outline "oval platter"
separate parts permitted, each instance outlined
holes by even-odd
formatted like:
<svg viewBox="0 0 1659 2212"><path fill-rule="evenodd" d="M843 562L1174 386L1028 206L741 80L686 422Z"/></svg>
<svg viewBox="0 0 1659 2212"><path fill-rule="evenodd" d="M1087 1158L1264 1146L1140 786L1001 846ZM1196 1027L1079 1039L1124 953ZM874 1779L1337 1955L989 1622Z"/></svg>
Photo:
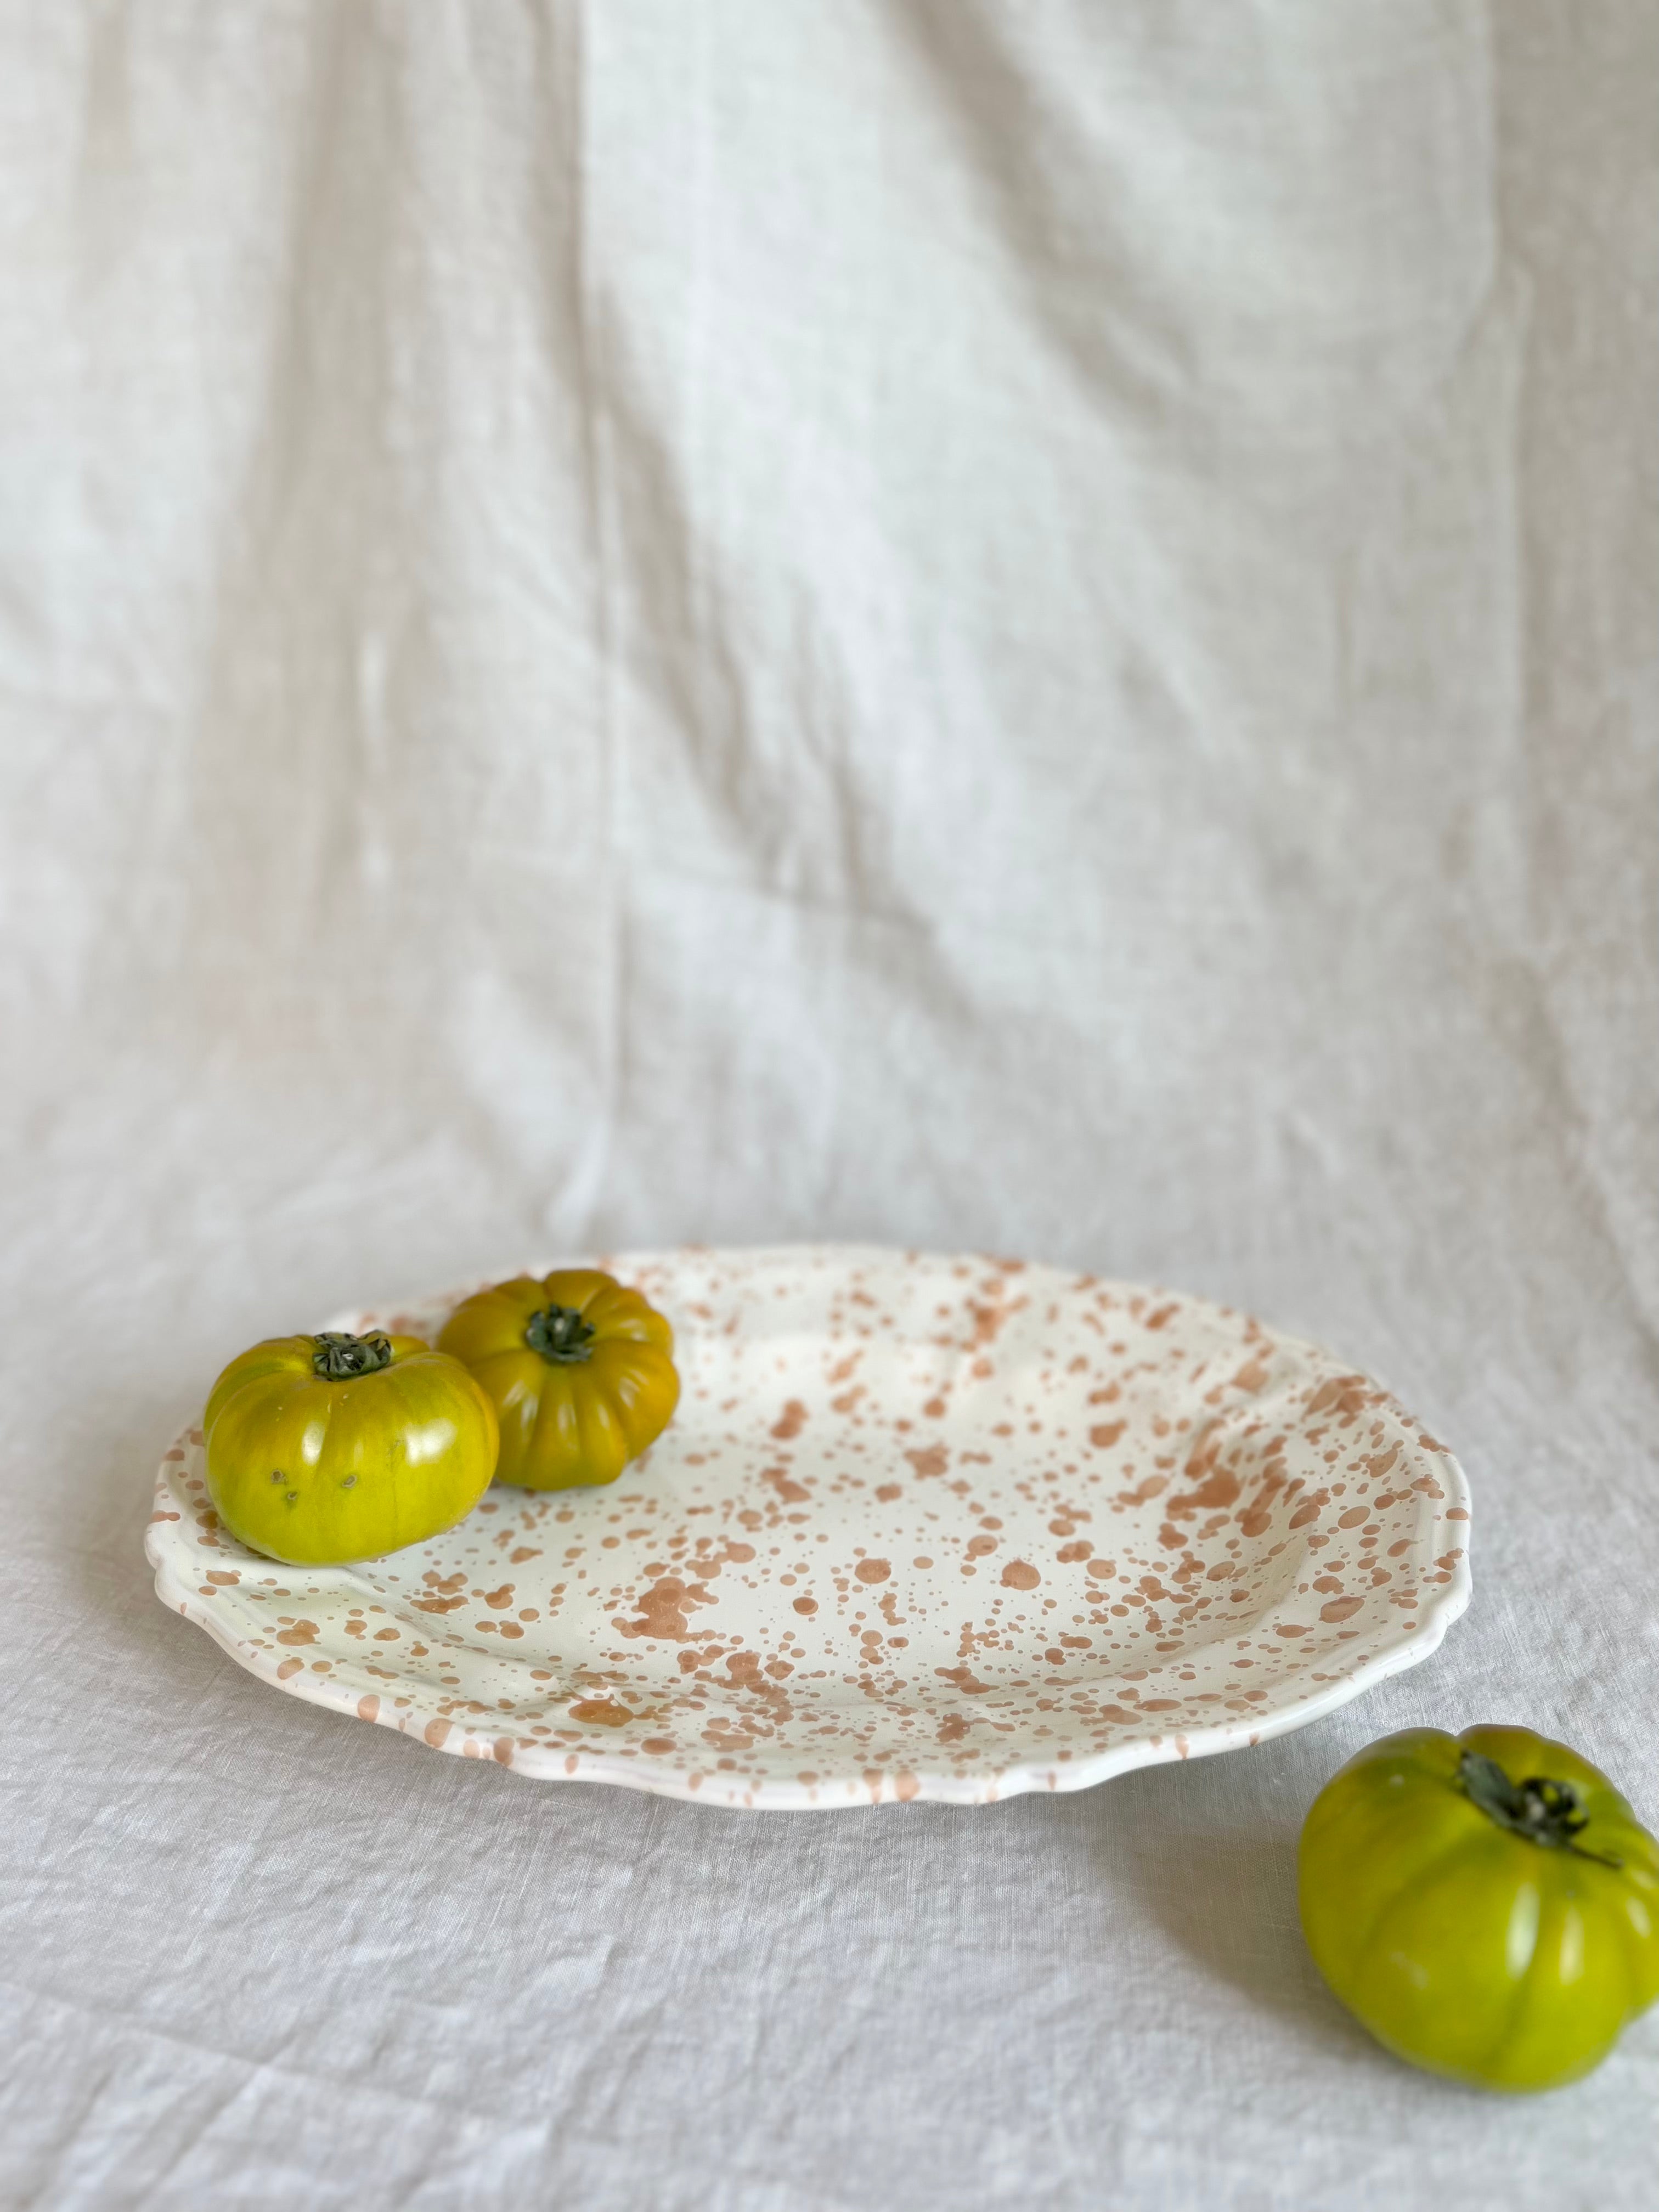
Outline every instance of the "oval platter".
<svg viewBox="0 0 1659 2212"><path fill-rule="evenodd" d="M243 1548L218 1522L207 1498L200 1425L186 1430L162 1460L146 1543L159 1595L271 1686L446 1752L497 1762L530 1778L599 1781L735 1808L791 1808L925 1799L968 1802L1086 1786L1139 1765L1238 1748L1304 1724L1431 1652L1470 1596L1468 1488L1456 1460L1379 1386L1326 1352L1206 1300L1014 1261L830 1247L624 1255L599 1261L668 1314L684 1390L671 1429L611 1487L544 1493L495 1486L461 1525L422 1547L345 1568L286 1569ZM344 1314L329 1325L432 1334L471 1285L398 1307Z"/></svg>

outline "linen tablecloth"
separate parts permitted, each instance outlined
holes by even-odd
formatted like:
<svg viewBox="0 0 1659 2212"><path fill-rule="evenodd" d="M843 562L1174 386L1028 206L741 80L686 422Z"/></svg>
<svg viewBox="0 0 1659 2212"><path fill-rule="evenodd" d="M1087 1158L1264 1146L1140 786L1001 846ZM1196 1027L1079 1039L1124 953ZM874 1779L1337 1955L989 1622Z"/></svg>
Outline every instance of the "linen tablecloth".
<svg viewBox="0 0 1659 2212"><path fill-rule="evenodd" d="M4 902L3 1814L0 2202L29 2207L651 2208L649 2212L1651 2206L1659 2140L1659 2016L1574 2090L1516 2104L1446 2087L1385 2057L1324 1993L1297 1933L1293 1843L1316 1790L1359 1744L1400 1725L1519 1719L1573 1741L1659 1821L1659 1115L1656 441L1659 18L1638 0L1261 0L1258 5L762 0L64 2L0 15L0 896ZM1262 1313L1377 1374L1462 1455L1474 1487L1474 1604L1434 1661L1283 1741L1042 1802L750 1817L478 1768L276 1695L153 1601L140 1548L155 1460L224 1360L255 1337L555 1251L797 1238L1007 1252L1184 1286Z"/></svg>

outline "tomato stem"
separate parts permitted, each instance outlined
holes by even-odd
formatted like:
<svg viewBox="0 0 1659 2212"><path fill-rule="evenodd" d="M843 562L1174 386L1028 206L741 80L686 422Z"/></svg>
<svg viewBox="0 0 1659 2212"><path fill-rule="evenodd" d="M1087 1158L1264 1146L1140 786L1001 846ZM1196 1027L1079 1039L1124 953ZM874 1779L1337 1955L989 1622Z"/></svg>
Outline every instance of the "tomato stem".
<svg viewBox="0 0 1659 2212"><path fill-rule="evenodd" d="M552 1304L532 1316L525 1331L525 1342L551 1364L583 1363L591 1357L596 1332L577 1310Z"/></svg>
<svg viewBox="0 0 1659 2212"><path fill-rule="evenodd" d="M389 1340L379 1332L360 1336L341 1332L324 1332L313 1336L313 1368L318 1376L329 1380L348 1379L378 1371L391 1364L392 1354Z"/></svg>
<svg viewBox="0 0 1659 2212"><path fill-rule="evenodd" d="M1496 1760L1465 1747L1461 1756L1455 1784L1496 1824L1542 1847L1561 1849L1617 1869L1623 1861L1585 1848L1577 1838L1589 1822L1578 1788L1571 1783L1534 1777L1516 1784Z"/></svg>

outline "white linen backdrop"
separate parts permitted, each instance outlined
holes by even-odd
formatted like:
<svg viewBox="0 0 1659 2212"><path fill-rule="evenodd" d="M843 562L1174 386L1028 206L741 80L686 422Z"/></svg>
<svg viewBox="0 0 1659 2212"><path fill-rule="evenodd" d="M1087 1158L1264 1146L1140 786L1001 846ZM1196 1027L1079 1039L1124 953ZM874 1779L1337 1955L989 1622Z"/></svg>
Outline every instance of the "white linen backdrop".
<svg viewBox="0 0 1659 2212"><path fill-rule="evenodd" d="M1322 1991L1296 1929L1293 1841L1313 1794L1352 1749L1399 1725L1522 1719L1581 1745L1658 1821L1659 1334L1657 15L1644 0L22 0L0 9L0 769L5 790L4 1676L0 2200L27 2207L559 2207L775 2212L857 2208L1651 2207L1659 2135L1659 2016L1582 2087L1516 2104L1443 2087L1387 2059ZM1059 1800L749 1817L480 1769L276 1695L153 1601L140 1547L155 1460L224 1359L253 1337L556 1249L800 1238L989 1249L1179 1285L1262 1312L1377 1373L1462 1454L1475 1489L1474 1607L1435 1660L1289 1740Z"/></svg>

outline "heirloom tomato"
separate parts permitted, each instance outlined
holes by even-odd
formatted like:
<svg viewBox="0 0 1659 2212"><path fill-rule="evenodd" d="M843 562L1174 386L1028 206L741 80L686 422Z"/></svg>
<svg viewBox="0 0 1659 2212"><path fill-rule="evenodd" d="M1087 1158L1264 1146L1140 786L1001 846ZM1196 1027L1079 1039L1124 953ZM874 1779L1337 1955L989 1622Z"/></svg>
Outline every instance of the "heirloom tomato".
<svg viewBox="0 0 1659 2212"><path fill-rule="evenodd" d="M496 1477L504 1483L544 1490L610 1483L666 1427L680 1395L670 1323L638 1293L597 1268L571 1268L502 1283L465 1299L455 1310L439 1335L440 1348L465 1362L490 1397L499 1419L501 1441Z"/></svg>
<svg viewBox="0 0 1659 2212"><path fill-rule="evenodd" d="M498 1426L489 1397L461 1364L412 1337L328 1333L263 1340L233 1361L215 1383L204 1418L209 1491L222 1522L249 1547L290 1565L338 1564L381 1554L432 1537L462 1519L487 1487L495 1471Z"/></svg>
<svg viewBox="0 0 1659 2212"><path fill-rule="evenodd" d="M1312 1805L1303 1831L1299 1857L1301 1917L1311 1954L1334 1994L1381 2042L1406 2060L1465 2082L1516 2092L1549 2088L1587 2073L1607 2055L1623 2027L1659 1994L1659 1847L1604 1775L1566 1747L1518 1727L1479 1726L1455 1738L1436 1729L1412 1729L1376 1741L1338 1772Z"/></svg>

